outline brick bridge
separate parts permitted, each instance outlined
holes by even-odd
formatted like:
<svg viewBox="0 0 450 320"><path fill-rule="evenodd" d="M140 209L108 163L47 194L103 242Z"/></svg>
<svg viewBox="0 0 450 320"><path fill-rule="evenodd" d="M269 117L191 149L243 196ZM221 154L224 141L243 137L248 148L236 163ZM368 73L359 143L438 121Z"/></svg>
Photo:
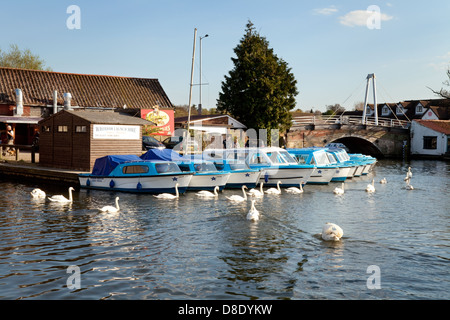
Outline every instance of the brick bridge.
<svg viewBox="0 0 450 320"><path fill-rule="evenodd" d="M409 130L409 123L405 121L379 118L375 120L368 118L363 122L361 117L341 116L324 117L297 117L293 119L293 124L289 131L286 139L288 148L299 148L316 146L321 147L329 143L342 143L349 149L351 153L361 153L371 155L378 158L388 157L393 158L400 158L405 156L409 152L404 145L409 146L410 137Z"/></svg>

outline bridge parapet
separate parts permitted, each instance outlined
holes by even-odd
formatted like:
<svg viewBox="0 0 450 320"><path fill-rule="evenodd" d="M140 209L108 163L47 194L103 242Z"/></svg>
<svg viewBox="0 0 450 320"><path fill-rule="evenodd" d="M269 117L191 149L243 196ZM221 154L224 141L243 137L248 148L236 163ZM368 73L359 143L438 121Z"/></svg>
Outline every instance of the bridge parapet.
<svg viewBox="0 0 450 320"><path fill-rule="evenodd" d="M397 128L408 129L410 125L410 121L387 118L380 117L379 116L377 120L375 117L365 117L365 124L362 116L352 116L343 114L341 115L299 116L293 118L292 123L292 130L299 127L316 126L324 126L347 125L360 125L364 124L369 126L377 126L393 128Z"/></svg>

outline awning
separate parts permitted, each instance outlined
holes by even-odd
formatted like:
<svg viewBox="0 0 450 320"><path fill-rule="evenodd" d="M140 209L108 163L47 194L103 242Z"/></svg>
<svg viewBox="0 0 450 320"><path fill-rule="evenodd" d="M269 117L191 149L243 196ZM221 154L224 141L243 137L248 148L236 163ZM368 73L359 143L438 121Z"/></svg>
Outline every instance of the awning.
<svg viewBox="0 0 450 320"><path fill-rule="evenodd" d="M209 133L227 134L227 127L222 127L204 126L190 126L190 129L194 130L203 131Z"/></svg>
<svg viewBox="0 0 450 320"><path fill-rule="evenodd" d="M12 123L21 124L19 123L26 124L38 124L38 122L44 118L40 117L19 116L0 116L0 122L8 123Z"/></svg>

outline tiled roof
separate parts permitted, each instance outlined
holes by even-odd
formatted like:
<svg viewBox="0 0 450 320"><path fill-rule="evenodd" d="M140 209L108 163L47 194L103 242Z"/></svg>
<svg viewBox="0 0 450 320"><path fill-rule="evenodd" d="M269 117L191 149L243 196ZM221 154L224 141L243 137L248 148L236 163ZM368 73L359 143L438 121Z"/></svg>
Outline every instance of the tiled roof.
<svg viewBox="0 0 450 320"><path fill-rule="evenodd" d="M421 125L438 132L448 135L450 135L450 120L414 120Z"/></svg>
<svg viewBox="0 0 450 320"><path fill-rule="evenodd" d="M22 89L24 105L35 106L45 106L53 104L53 92L58 90L58 105L64 105L63 93L69 92L72 96L71 105L83 107L97 107L122 108L125 104L127 108L138 109L152 108L157 105L163 108L172 108L173 106L157 79L137 78L102 75L92 75L54 72L0 67L0 104L15 104L15 89Z"/></svg>

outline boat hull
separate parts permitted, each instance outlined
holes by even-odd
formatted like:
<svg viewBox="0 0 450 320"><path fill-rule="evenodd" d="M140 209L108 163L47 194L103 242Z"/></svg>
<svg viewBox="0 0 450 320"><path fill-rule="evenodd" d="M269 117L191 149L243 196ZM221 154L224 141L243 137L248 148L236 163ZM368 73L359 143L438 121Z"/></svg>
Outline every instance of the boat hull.
<svg viewBox="0 0 450 320"><path fill-rule="evenodd" d="M193 175L189 174L162 175L147 176L134 176L130 177L116 176L79 175L80 188L103 190L128 192L141 193L161 193L165 192L170 193L175 193L175 187L178 182L178 190L181 194L187 191L188 187Z"/></svg>
<svg viewBox="0 0 450 320"><path fill-rule="evenodd" d="M331 178L331 182L342 182L346 180L350 173L350 172L354 170L354 168L352 167L338 167L336 170L334 175L332 179Z"/></svg>
<svg viewBox="0 0 450 320"><path fill-rule="evenodd" d="M218 186L220 191L224 189L227 182L230 176L230 173L195 173L189 183L188 190L203 190L214 191L215 187Z"/></svg>
<svg viewBox="0 0 450 320"><path fill-rule="evenodd" d="M317 168L310 177L307 182L307 184L328 184L332 179L335 174L337 168L335 167L327 167L329 168L323 167L317 167Z"/></svg>
<svg viewBox="0 0 450 320"><path fill-rule="evenodd" d="M286 188L287 187L298 187L300 184L305 185L310 178L316 168L296 168L289 166L290 167L268 168L261 173L260 182L264 182L264 186L271 187L277 187L278 181L282 181L280 187Z"/></svg>
<svg viewBox="0 0 450 320"><path fill-rule="evenodd" d="M259 184L261 173L260 171L255 171L251 170L253 171L232 171L230 172L230 176L225 186L225 188L231 188L229 189L237 188L241 188L244 184L248 189L254 188Z"/></svg>

